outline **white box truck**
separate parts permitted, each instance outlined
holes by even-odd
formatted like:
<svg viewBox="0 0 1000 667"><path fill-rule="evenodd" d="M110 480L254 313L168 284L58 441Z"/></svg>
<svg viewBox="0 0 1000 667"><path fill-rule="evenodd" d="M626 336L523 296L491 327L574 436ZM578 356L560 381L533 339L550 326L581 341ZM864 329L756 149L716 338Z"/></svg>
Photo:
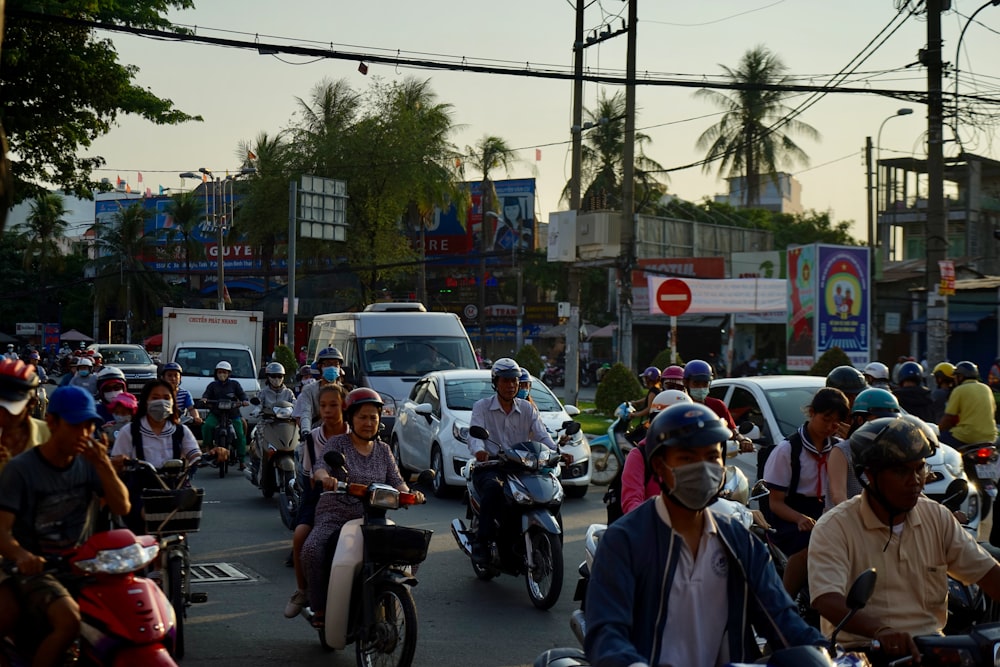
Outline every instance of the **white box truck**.
<svg viewBox="0 0 1000 667"><path fill-rule="evenodd" d="M231 378L239 382L249 397L256 397L260 391L258 368L261 358L264 330L263 311L251 311L194 309L163 307L162 360L179 363L183 369L181 386L189 391L196 401L201 398L207 386L214 378L215 365L221 361L228 361L233 369ZM252 408L244 407L241 414L253 424L257 419L250 420Z"/></svg>

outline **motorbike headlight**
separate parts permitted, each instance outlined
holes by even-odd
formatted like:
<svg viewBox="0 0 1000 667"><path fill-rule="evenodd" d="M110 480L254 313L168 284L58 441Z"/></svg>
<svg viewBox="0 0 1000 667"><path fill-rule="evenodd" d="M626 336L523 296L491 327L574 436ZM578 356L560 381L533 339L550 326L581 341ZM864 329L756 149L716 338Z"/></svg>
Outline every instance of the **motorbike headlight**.
<svg viewBox="0 0 1000 667"><path fill-rule="evenodd" d="M398 509L400 505L400 491L386 485L374 484L369 489L369 504L373 507L385 509Z"/></svg>
<svg viewBox="0 0 1000 667"><path fill-rule="evenodd" d="M469 432L468 426L455 421L452 426L452 437L459 441L468 444Z"/></svg>
<svg viewBox="0 0 1000 667"><path fill-rule="evenodd" d="M274 415L277 419L291 419L292 415L293 409L292 407L277 407L273 409Z"/></svg>
<svg viewBox="0 0 1000 667"><path fill-rule="evenodd" d="M961 454L956 450L950 447L946 448L941 447L943 465L953 477L957 478L962 477L964 469Z"/></svg>
<svg viewBox="0 0 1000 667"><path fill-rule="evenodd" d="M123 548L99 551L94 558L76 562L75 566L87 573L96 574L107 574L118 575L136 571L146 566L156 558L160 547L156 544L145 547L138 543L134 543Z"/></svg>
<svg viewBox="0 0 1000 667"><path fill-rule="evenodd" d="M508 477L508 487L510 491L512 499L519 504L533 504L534 500L527 490L515 476Z"/></svg>

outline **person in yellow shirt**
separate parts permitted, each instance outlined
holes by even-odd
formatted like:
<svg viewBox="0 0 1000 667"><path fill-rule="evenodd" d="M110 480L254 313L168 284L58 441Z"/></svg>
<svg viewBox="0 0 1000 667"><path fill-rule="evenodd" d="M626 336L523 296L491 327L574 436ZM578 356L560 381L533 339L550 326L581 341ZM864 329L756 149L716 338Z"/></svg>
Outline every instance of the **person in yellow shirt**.
<svg viewBox="0 0 1000 667"><path fill-rule="evenodd" d="M33 365L17 360L2 359L0 363L0 472L11 458L49 439L50 432L45 422L30 416L38 399L36 393L40 381Z"/></svg>
<svg viewBox="0 0 1000 667"><path fill-rule="evenodd" d="M969 444L996 442L997 430L995 418L996 404L992 390L985 384L980 381L979 368L969 360L957 363L953 372L957 385L952 391L945 407L945 413L938 424L940 432L939 441L959 448Z"/></svg>

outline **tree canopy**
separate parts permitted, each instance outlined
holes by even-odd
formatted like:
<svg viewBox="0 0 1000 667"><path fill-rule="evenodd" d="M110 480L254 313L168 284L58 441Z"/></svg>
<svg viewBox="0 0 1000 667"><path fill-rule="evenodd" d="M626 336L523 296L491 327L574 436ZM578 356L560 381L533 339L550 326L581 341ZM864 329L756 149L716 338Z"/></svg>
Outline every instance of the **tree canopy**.
<svg viewBox="0 0 1000 667"><path fill-rule="evenodd" d="M0 122L7 134L11 153L17 157L11 163L15 203L40 195L49 185L88 199L99 186L92 178L92 171L105 163L102 157L84 154L96 138L108 133L120 114L136 114L156 124L174 124L202 118L176 109L172 102L135 83L138 67L120 63L112 40L98 38L93 30L61 21L65 19L88 19L143 28L174 29L164 15L170 9L193 8L193 0L145 0L141 2L122 2L118 0L70 0L54 1L6 0L6 31L0 63Z"/></svg>

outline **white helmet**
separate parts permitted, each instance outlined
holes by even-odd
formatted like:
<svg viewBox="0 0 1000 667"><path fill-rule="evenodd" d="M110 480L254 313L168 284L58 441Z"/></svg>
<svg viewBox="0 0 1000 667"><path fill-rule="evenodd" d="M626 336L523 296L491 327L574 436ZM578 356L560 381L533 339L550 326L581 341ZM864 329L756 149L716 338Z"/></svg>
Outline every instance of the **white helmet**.
<svg viewBox="0 0 1000 667"><path fill-rule="evenodd" d="M877 380L888 380L889 376L889 370L887 366L880 362L871 362L863 369L863 374Z"/></svg>
<svg viewBox="0 0 1000 667"><path fill-rule="evenodd" d="M79 367L93 367L94 364L91 358L85 357L79 357L75 365Z"/></svg>
<svg viewBox="0 0 1000 667"><path fill-rule="evenodd" d="M662 391L655 396L650 407L650 414L657 413L674 404L683 402L694 403L686 392L674 389Z"/></svg>
<svg viewBox="0 0 1000 667"><path fill-rule="evenodd" d="M215 371L221 370L232 373L232 367L230 363L226 361L219 361L215 367Z"/></svg>
<svg viewBox="0 0 1000 667"><path fill-rule="evenodd" d="M501 377L519 379L520 375L520 368L515 360L508 358L500 358L492 364L491 373L491 377L493 381Z"/></svg>

